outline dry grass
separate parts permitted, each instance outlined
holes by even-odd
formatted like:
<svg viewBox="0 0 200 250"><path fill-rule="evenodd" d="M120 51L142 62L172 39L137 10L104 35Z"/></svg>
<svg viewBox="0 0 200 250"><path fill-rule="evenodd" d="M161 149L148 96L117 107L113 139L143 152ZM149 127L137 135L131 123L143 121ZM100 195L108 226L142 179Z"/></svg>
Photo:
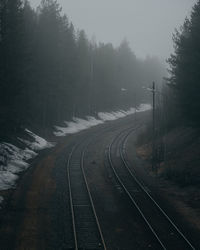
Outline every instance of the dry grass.
<svg viewBox="0 0 200 250"><path fill-rule="evenodd" d="M166 148L165 155L162 155L160 160L158 162L158 172L161 177L167 179L176 183L181 186L187 186L191 185L200 186L200 137L198 131L194 129L181 127L176 129L172 130L164 136L165 148ZM146 130L143 135L139 136L137 152L140 157L150 163L152 151L151 150L151 143L147 134L150 131ZM161 137L156 140L161 141ZM144 141L146 137L146 142Z"/></svg>

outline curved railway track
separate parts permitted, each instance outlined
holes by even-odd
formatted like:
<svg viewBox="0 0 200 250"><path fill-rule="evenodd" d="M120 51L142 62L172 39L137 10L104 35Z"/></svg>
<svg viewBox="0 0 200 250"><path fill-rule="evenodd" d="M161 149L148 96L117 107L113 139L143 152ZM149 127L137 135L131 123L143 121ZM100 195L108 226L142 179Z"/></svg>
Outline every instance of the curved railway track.
<svg viewBox="0 0 200 250"><path fill-rule="evenodd" d="M175 249L173 250L182 249L180 250L189 249L196 249L193 245L185 236L178 227L161 207L151 194L151 192L145 186L137 177L135 172L131 169L128 161L126 155L126 145L129 135L134 132L138 128L134 128L130 129L127 129L118 134L112 141L108 148L107 155L108 160L111 168L117 181L131 202L137 209L140 215L143 219L159 245L153 247L153 249ZM134 246L131 247L134 249Z"/></svg>
<svg viewBox="0 0 200 250"><path fill-rule="evenodd" d="M118 130L120 126L115 125L113 128L107 127L101 129L101 132L95 132L89 137L84 137L81 142L74 144L71 149L67 162L67 177L68 181L69 197L70 207L73 238L73 249L77 250L80 249L88 250L90 249L94 250L98 249L102 249L107 250L103 235L96 212L84 169L84 159L86 151L89 145L94 142L94 138L97 138L107 131L112 131Z"/></svg>
<svg viewBox="0 0 200 250"><path fill-rule="evenodd" d="M84 169L84 161L85 151L89 143L81 143L74 146L69 156L67 166L67 173L68 179L70 200L71 214L73 230L74 241L74 245L73 249L77 250L80 249L88 250L91 249L95 250L100 249L106 250L106 246L104 241L103 236L98 219L90 191L85 174Z"/></svg>

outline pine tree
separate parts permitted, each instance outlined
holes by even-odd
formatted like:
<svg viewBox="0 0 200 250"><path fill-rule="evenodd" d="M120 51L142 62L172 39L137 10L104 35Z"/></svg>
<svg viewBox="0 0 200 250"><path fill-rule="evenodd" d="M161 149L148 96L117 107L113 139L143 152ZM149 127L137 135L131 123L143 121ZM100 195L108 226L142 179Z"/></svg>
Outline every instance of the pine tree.
<svg viewBox="0 0 200 250"><path fill-rule="evenodd" d="M23 35L22 20L22 8L23 6L21 0L9 0L5 1L1 1L0 10L0 66L1 84L0 95L1 117L1 123L9 123L5 127L2 125L6 130L11 129L21 123L21 112L19 106L22 100L21 99L22 95L21 94L24 84L22 80L23 73L22 60L23 47L22 44Z"/></svg>
<svg viewBox="0 0 200 250"><path fill-rule="evenodd" d="M61 8L56 0L43 0L36 12L31 8L28 0L0 0L0 133L5 134L11 134L12 129L17 127L31 125L45 128L75 116L93 115L99 111L112 110L131 106L135 104L134 96L138 95L137 97L138 103L142 95L139 93L141 78L146 74L147 70L141 66L141 62L136 57L125 40L118 48L114 48L111 44L97 44L89 40L83 30L76 33L73 26L65 15L62 15ZM128 88L126 94L122 93L121 88ZM150 59L147 64L153 62ZM138 73L140 67L142 73Z"/></svg>
<svg viewBox="0 0 200 250"><path fill-rule="evenodd" d="M200 1L199 1L194 5L190 19L186 19L180 31L176 31L173 39L175 47L175 52L168 61L170 65L170 70L171 76L168 83L176 89L181 106L182 113L185 118L189 123L198 124L200 123L200 94L199 90L200 82Z"/></svg>

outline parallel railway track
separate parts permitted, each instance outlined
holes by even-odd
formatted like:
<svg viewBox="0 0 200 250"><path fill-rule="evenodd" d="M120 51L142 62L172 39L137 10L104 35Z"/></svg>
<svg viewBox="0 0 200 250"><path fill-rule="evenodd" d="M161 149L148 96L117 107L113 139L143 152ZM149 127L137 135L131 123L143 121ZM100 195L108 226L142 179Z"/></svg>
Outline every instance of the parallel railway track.
<svg viewBox="0 0 200 250"><path fill-rule="evenodd" d="M117 181L131 202L137 209L139 213L154 236L159 246L154 249L172 249L176 250L178 249L182 250L187 249L196 249L193 245L185 236L178 227L161 207L158 203L153 197L150 192L145 186L137 177L133 170L131 169L128 161L126 155L126 146L127 140L130 134L134 132L138 128L136 128L123 131L115 137L111 143L108 148L107 157L111 168ZM115 162L114 158L116 159L118 154L121 161ZM134 249L133 245L130 249Z"/></svg>
<svg viewBox="0 0 200 250"><path fill-rule="evenodd" d="M92 249L93 250L101 249L106 250L106 246L104 241L103 236L98 219L93 202L90 191L85 174L84 169L84 157L87 144L83 143L74 146L68 158L67 171L70 198L71 216L73 228L74 241L74 245L73 249L77 250L81 249L86 250Z"/></svg>
<svg viewBox="0 0 200 250"><path fill-rule="evenodd" d="M78 142L72 146L71 150L68 157L67 164L67 174L69 197L70 209L72 229L73 238L73 242L70 243L69 249L82 250L95 250L100 249L107 250L103 235L95 208L86 176L84 169L84 161L85 153L89 145L96 139L100 136L107 131L113 131L118 129L118 126L114 126L116 127L110 128L111 127L102 128L100 133L95 131L92 136L90 134L90 138L86 137L82 138L80 142Z"/></svg>

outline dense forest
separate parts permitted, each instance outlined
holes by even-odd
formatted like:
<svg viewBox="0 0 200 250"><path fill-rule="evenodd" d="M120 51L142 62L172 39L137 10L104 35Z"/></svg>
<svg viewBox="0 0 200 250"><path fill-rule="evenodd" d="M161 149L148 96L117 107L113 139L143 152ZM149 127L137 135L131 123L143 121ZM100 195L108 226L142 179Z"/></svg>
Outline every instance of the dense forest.
<svg viewBox="0 0 200 250"><path fill-rule="evenodd" d="M169 74L165 81L161 89L156 88L155 95L155 100L156 104L154 129L152 134L152 120L144 134L141 135L137 143L142 146L141 152L146 152L146 157L152 165L156 173L163 177L174 181L180 185L199 185L200 175L199 165L200 161L199 153L200 147L200 95L199 89L200 83L200 0L198 0L192 9L190 17L186 18L180 29L176 29L173 36L174 52L167 61L169 66Z"/></svg>
<svg viewBox="0 0 200 250"><path fill-rule="evenodd" d="M97 43L89 40L83 30L76 30L55 0L42 0L40 5L36 10L31 7L28 1L14 0L0 0L0 125L1 137L9 133L15 132L18 128L32 124L37 124L40 128L50 127L74 116L95 115L96 112L127 108L138 104L147 101L148 96L142 88L143 85L149 86L153 80L160 83L163 75L165 71L159 60L153 57L148 57L143 60L137 58L130 48L128 43L125 39L119 47L115 48L110 44Z"/></svg>
<svg viewBox="0 0 200 250"><path fill-rule="evenodd" d="M199 127L200 123L200 94L199 90L200 80L200 1L198 0L194 6L192 10L190 18L186 18L184 23L180 30L176 30L176 31L173 37L175 51L168 60L170 68L169 72L170 76L167 80L167 85L170 87L165 89L165 94L169 100L165 101L166 110L170 111L173 107L173 114L170 115L170 121L172 126L183 124L195 127Z"/></svg>

